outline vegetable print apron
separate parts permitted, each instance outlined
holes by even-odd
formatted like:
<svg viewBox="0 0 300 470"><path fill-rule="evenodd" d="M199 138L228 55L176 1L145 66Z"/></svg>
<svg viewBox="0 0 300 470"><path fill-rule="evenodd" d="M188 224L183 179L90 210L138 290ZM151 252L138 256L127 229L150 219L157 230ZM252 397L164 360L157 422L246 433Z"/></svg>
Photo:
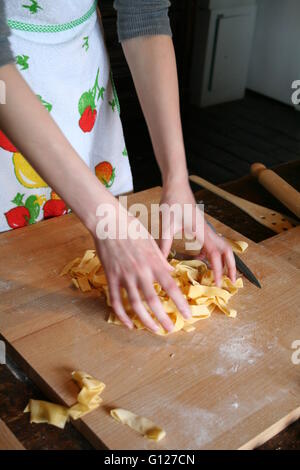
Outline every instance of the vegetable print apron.
<svg viewBox="0 0 300 470"><path fill-rule="evenodd" d="M120 119L120 108L111 73L109 59L105 45L102 23L97 19L96 0L5 0L7 21L12 33L10 37L11 46L19 71L80 156L105 186L114 196L133 190L132 177ZM18 228L51 217L65 214L68 210L65 203L60 198L35 171L2 132L0 130L0 231ZM30 135L23 138L31 139Z"/></svg>

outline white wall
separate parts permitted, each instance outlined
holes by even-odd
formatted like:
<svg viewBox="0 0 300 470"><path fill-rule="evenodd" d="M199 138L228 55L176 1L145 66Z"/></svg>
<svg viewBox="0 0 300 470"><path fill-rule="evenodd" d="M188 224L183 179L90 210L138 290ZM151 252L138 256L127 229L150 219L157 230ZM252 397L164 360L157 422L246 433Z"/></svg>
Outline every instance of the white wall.
<svg viewBox="0 0 300 470"><path fill-rule="evenodd" d="M256 24L249 70L247 87L253 90L291 105L291 85L294 80L300 79L300 0L257 0L258 7Z"/></svg>

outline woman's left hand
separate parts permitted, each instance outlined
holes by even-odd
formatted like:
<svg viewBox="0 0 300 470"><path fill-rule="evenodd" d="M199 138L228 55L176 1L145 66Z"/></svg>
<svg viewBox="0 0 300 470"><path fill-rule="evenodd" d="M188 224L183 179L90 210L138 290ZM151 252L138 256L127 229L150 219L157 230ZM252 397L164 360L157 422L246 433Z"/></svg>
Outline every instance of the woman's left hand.
<svg viewBox="0 0 300 470"><path fill-rule="evenodd" d="M230 279L234 283L236 279L236 270L235 261L231 247L223 238L219 236L209 227L205 221L203 212L198 208L193 194L188 181L184 180L173 184L164 185L160 204L166 204L170 207L175 204L181 206L181 210L165 220L162 226L162 230L160 242L160 246L162 253L166 258L169 254L174 236L180 231L191 237L192 234L202 247L200 253L195 258L201 258L206 257L210 262L214 275L216 285L220 287L224 267L227 266L228 274ZM191 217L184 217L184 205L190 205L190 211Z"/></svg>

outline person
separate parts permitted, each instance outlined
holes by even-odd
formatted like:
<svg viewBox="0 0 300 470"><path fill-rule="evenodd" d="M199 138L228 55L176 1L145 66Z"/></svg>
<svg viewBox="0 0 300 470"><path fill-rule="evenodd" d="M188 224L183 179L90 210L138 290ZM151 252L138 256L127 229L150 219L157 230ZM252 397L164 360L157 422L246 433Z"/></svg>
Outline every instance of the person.
<svg viewBox="0 0 300 470"><path fill-rule="evenodd" d="M150 235L136 239L128 232L126 237L107 238L99 232L97 209L102 204L109 204L117 224L126 219L128 228L133 220L141 233L146 231L139 221L123 208L115 196L132 191L132 177L120 119L118 98L114 85L104 39L103 27L94 0L73 1L29 0L0 0L0 82L5 93L5 104L0 104L0 157L1 161L0 184L0 231L19 228L46 218L65 214L69 208L75 212L92 235L107 277L112 307L119 318L129 329L134 325L123 308L120 292L121 287L126 289L132 308L147 328L155 332L158 328L157 320L168 331L172 331L174 325L164 310L156 294L153 284L157 280L173 300L184 317L190 317L190 307L170 274L172 269L167 260L174 234L185 227L182 217L173 218L162 235L159 247ZM118 34L146 121L163 182L161 204L191 205L194 220L199 211L189 184L180 115L177 70L168 12L170 4L168 0L114 0L114 6L117 11ZM217 285L220 285L223 268L226 264L230 278L234 283L236 274L234 257L230 246L213 232L204 221L204 240L198 226L190 228L203 245L202 253L211 263ZM142 300L147 303L155 318L150 315Z"/></svg>

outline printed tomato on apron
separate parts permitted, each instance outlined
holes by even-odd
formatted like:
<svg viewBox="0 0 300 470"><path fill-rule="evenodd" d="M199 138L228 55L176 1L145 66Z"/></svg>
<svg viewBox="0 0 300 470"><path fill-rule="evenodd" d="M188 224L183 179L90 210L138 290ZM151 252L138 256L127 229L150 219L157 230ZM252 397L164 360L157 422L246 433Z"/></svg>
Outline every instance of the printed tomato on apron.
<svg viewBox="0 0 300 470"><path fill-rule="evenodd" d="M96 10L97 1L92 0L5 0L7 22L11 29L10 41L17 67L26 81L56 122L64 134L83 160L112 194L117 195L131 191L133 187L132 178L120 117L120 107L111 72L109 59L105 45L103 27ZM22 227L46 218L65 214L68 210L64 202L60 198L35 171L4 134L0 130L0 231ZM23 139L31 139L29 135Z"/></svg>

